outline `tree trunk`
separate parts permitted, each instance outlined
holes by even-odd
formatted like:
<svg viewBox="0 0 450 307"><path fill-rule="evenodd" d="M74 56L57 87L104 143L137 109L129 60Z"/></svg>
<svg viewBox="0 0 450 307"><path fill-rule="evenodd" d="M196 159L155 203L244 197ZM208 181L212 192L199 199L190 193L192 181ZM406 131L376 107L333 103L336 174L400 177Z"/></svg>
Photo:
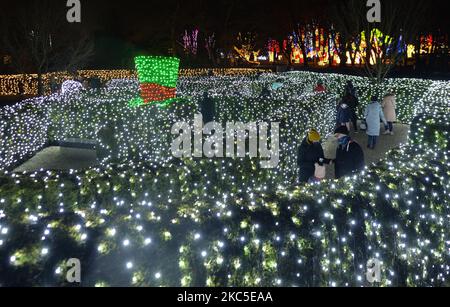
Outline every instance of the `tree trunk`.
<svg viewBox="0 0 450 307"><path fill-rule="evenodd" d="M338 49L338 53L340 60L340 65L339 63L340 68L344 68L345 67L347 62L346 43L346 36L342 35L340 37L339 49L338 47L337 51ZM337 49L337 43L336 38L335 37L334 42Z"/></svg>
<svg viewBox="0 0 450 307"><path fill-rule="evenodd" d="M333 61L331 50L331 44L330 44L332 37L331 31L329 32L325 31L326 35L326 44L328 53L329 67L332 67Z"/></svg>
<svg viewBox="0 0 450 307"><path fill-rule="evenodd" d="M44 86L42 77L42 73L40 70L38 73L38 96L43 96L44 94Z"/></svg>
<svg viewBox="0 0 450 307"><path fill-rule="evenodd" d="M418 70L420 66L420 51L421 45L420 40L421 34L419 33L416 41L415 48L415 70Z"/></svg>
<svg viewBox="0 0 450 307"><path fill-rule="evenodd" d="M177 21L178 13L180 8L180 4L181 3L177 2L176 8L173 14L173 19L171 27L171 38L172 54L173 56L177 56L177 42L176 33Z"/></svg>
<svg viewBox="0 0 450 307"><path fill-rule="evenodd" d="M302 53L303 59L303 66L306 67L307 67L307 60L306 43L305 44L306 37L306 32L305 35L305 39L303 39L303 34L302 30L299 30L299 40L300 48Z"/></svg>

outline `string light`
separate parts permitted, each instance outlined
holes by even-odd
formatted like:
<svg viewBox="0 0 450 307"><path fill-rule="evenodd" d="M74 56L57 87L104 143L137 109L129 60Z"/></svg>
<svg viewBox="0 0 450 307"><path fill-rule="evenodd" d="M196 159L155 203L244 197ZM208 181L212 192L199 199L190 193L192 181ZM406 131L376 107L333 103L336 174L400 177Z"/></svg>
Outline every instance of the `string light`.
<svg viewBox="0 0 450 307"><path fill-rule="evenodd" d="M365 257L379 259L383 264L382 286L432 286L448 284L450 195L448 138L450 89L448 82L400 79L389 80L382 86L374 86L364 78L308 73L290 73L281 75L244 76L180 77L176 92L187 102L163 109L153 106L136 110L125 103L140 94L137 80L115 80L99 93L82 91L75 95L58 94L33 99L0 110L0 240L0 256L11 261L3 267L0 283L7 285L15 280L26 280L34 284L61 284L65 274L54 274L63 261L85 253L88 245L98 247L94 257L84 258L94 270L89 274L93 286L115 285L119 282L124 285L148 284L194 286L200 279L210 286L365 286ZM347 78L351 79L362 94L363 106L370 95L394 89L397 93L399 120L412 125L408 143L390 152L384 160L349 178L312 185L296 186L296 148L309 127L316 127L324 135L333 129L335 113L335 99L342 91ZM198 102L206 89L217 102L219 120L231 119L244 122L280 120L284 127L281 139L282 160L278 169L264 170L253 160L201 159L172 160L169 150L171 124L182 119L191 119L198 111ZM96 131L109 122L118 126L119 154L114 161L110 156L98 165L85 170L54 171L46 170L24 173L12 173L12 168L41 149L50 141L60 141L73 136L96 140ZM261 98L261 90L281 77L286 86ZM310 91L319 79L324 80L330 93L317 95ZM25 275L30 271L42 273L44 280ZM120 270L130 273L129 280L123 280ZM134 261L124 261L124 253ZM126 264L117 270L116 263ZM31 227L38 231L23 232Z"/></svg>
<svg viewBox="0 0 450 307"><path fill-rule="evenodd" d="M166 104L171 101L176 97L176 90L180 60L178 58L155 56L139 56L135 58L135 62L138 76L140 82L141 96L144 103L145 104L158 102L162 104ZM133 105L137 104L135 99Z"/></svg>
<svg viewBox="0 0 450 307"><path fill-rule="evenodd" d="M0 96L16 96L21 94L21 86L22 88L22 94L28 96L34 96L38 94L38 76L35 74L22 74L18 75L0 75ZM222 68L218 69L181 69L178 75L185 77L200 77L212 74L216 76L246 76L258 73L271 72L267 69L226 68ZM106 84L112 81L124 82L124 80L132 80L137 78L136 71L130 70L81 70L77 72L82 79L98 78L102 83ZM60 72L56 73L43 74L42 77L43 86L46 94L50 94L50 88L51 78L53 77L61 83L67 80L71 80L75 77L67 72Z"/></svg>

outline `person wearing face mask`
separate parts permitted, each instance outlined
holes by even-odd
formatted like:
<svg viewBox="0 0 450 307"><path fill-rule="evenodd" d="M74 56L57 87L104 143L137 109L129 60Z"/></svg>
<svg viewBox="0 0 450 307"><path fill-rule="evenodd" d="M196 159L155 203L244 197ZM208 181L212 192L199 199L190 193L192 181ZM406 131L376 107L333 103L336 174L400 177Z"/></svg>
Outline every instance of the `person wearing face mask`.
<svg viewBox="0 0 450 307"><path fill-rule="evenodd" d="M334 160L335 166L335 175L336 179L351 175L352 173L360 171L364 169L365 165L364 153L361 147L358 143L351 139L349 135L349 131L346 126L342 126L337 128L334 132L336 137L338 141L338 146L336 152L336 159Z"/></svg>

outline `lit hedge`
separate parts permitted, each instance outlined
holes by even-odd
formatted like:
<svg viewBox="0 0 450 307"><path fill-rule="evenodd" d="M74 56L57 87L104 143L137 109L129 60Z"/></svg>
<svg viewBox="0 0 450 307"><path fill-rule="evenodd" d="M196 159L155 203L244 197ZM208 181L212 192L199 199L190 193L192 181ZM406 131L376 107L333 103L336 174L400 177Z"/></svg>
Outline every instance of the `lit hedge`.
<svg viewBox="0 0 450 307"><path fill-rule="evenodd" d="M450 186L449 152L442 141L433 144L434 131L448 131L448 115L437 115L449 100L448 83L431 83L430 87L415 85L413 81L399 80L399 84L410 84L402 91L411 93L412 99L399 99L400 114L413 123L410 144L389 153L386 159L351 178L298 187L288 184L294 175L289 169L293 162L288 156L277 171L263 170L255 160L192 160L172 161L159 151L149 152L153 145L139 139L154 129L163 150L165 142L162 138L166 127L157 122L164 116L170 115L170 121L190 117L196 110L196 99L208 88L220 104L221 120L285 119L285 129L302 135L306 126L318 124L325 133L334 116L334 102L326 96L305 93L319 78L326 79L332 94L342 91L340 83L334 80L342 77L311 74L285 74L285 88L267 98L256 98L262 88L280 76L266 75L257 80L221 77L180 80L179 89L183 96L191 95L187 102L167 109L138 109L132 114L122 102L137 93L131 88L116 88L100 94L69 98L49 97L38 108L35 101L30 103L34 111L18 106L21 112L31 112L34 123L44 118L42 132L55 140L70 136L89 137L108 119L139 122L140 115L150 121L131 128L125 125L121 159L124 163L110 163L85 171L56 172L50 171L22 174L1 173L0 185L0 285L66 285L63 261L69 258L80 258L82 265L83 285L218 286L369 286L364 275L367 259L376 258L383 262L382 286L433 286L448 285L449 265L449 204ZM429 121L429 115L417 116L416 104L422 105L435 121ZM16 116L9 113L16 134L22 127ZM288 132L281 142L288 144L294 139ZM288 152L296 147L292 144L282 146ZM308 123L292 124L312 116ZM323 111L313 113L321 101ZM34 117L42 108L45 115ZM111 102L111 95L121 97Z"/></svg>
<svg viewBox="0 0 450 307"><path fill-rule="evenodd" d="M38 78L37 74L21 74L19 75L0 75L0 96L13 96L20 95L20 88L22 85L22 95L38 95ZM231 76L247 76L259 73L267 72L270 70L258 69L232 68L225 68L221 69L180 69L180 76L191 77L195 77L206 76L212 74L218 76L226 75ZM90 78L98 78L104 83L116 79L136 79L136 71L130 70L81 70L77 72L80 77L89 79ZM50 92L50 85L51 77L56 77L60 82L73 79L73 75L67 72L56 72L54 73L43 74L42 78L44 89L48 95Z"/></svg>

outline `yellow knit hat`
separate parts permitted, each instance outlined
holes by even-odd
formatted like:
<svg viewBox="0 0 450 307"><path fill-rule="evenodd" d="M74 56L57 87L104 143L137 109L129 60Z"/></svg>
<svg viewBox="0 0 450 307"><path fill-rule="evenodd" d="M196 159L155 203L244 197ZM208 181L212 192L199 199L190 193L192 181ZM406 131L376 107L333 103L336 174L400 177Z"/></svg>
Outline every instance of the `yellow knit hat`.
<svg viewBox="0 0 450 307"><path fill-rule="evenodd" d="M313 143L315 142L319 142L321 140L321 136L320 135L316 130L312 129L308 132L308 138L309 142Z"/></svg>

